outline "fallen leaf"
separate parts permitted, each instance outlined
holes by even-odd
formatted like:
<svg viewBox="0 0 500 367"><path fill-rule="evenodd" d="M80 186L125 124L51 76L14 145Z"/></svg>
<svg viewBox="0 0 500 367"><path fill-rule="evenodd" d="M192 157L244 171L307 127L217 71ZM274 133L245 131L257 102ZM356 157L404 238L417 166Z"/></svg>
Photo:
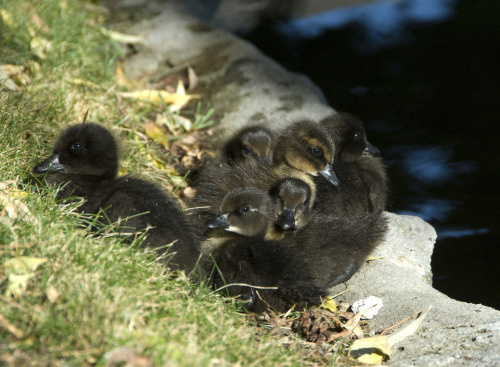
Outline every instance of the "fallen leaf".
<svg viewBox="0 0 500 367"><path fill-rule="evenodd" d="M21 274L23 275L10 274L8 277L8 283L7 288L5 291L5 297L13 297L18 298L27 288L28 281L36 275L34 274Z"/></svg>
<svg viewBox="0 0 500 367"><path fill-rule="evenodd" d="M338 309L338 307L335 300L332 298L328 299L320 306L323 308L328 310L332 312L336 312Z"/></svg>
<svg viewBox="0 0 500 367"><path fill-rule="evenodd" d="M14 81L12 81L7 73L3 68L4 67L0 66L0 87L3 87L11 91L18 91L19 89Z"/></svg>
<svg viewBox="0 0 500 367"><path fill-rule="evenodd" d="M198 84L198 78L193 68L192 67L188 67L188 82L189 80L188 90L191 91L195 89Z"/></svg>
<svg viewBox="0 0 500 367"><path fill-rule="evenodd" d="M0 213L2 215L6 212L8 217L15 219L19 219L24 220L27 222L32 222L32 216L27 206L18 199L19 195L15 193L16 197L12 197L14 196L6 190L0 192L0 208L3 207L2 211Z"/></svg>
<svg viewBox="0 0 500 367"><path fill-rule="evenodd" d="M146 135L155 141L163 145L164 147L168 149L168 139L166 135L164 133L162 129L153 122L150 122L145 124L145 131Z"/></svg>
<svg viewBox="0 0 500 367"><path fill-rule="evenodd" d="M15 25L15 23L12 16L7 10L3 9L0 8L0 16L5 24L10 27L14 27Z"/></svg>
<svg viewBox="0 0 500 367"><path fill-rule="evenodd" d="M18 256L5 261L4 266L6 274L19 274L17 275L28 274L34 272L39 266L47 261L47 258L41 258L26 256Z"/></svg>
<svg viewBox="0 0 500 367"><path fill-rule="evenodd" d="M142 101L146 101L157 105L161 105L165 102L169 107L170 111L173 112L177 111L181 109L192 99L200 98L200 95L190 95L186 94L182 83L179 83L176 93L170 93L166 91L162 90L142 90L130 92L123 92L118 94L125 98L129 98L138 100Z"/></svg>
<svg viewBox="0 0 500 367"><path fill-rule="evenodd" d="M52 49L52 42L42 37L36 36L35 36L31 39L30 43L30 47L32 51L33 54L37 56L41 59L43 60L47 58L47 53L51 51Z"/></svg>
<svg viewBox="0 0 500 367"><path fill-rule="evenodd" d="M19 256L7 260L4 264L4 270L8 277L8 283L7 288L5 291L5 295L9 297L13 297L17 298L27 289L28 281L34 277L34 273L39 266L48 260L45 258L40 258L25 256Z"/></svg>
<svg viewBox="0 0 500 367"><path fill-rule="evenodd" d="M349 354L354 358L359 359L357 360L364 363L375 364L380 364L382 360L386 360L390 359L392 351L386 336L375 336L366 338L358 339L354 341L349 350ZM359 358L362 357L362 360Z"/></svg>
<svg viewBox="0 0 500 367"><path fill-rule="evenodd" d="M101 27L100 30L103 34L109 37L113 40L120 43L131 44L136 44L140 43L144 41L145 37L144 35L136 35L126 34Z"/></svg>
<svg viewBox="0 0 500 367"><path fill-rule="evenodd" d="M71 78L73 79L67 78L66 81L72 84L77 85L81 85L94 88L101 88L99 85L91 81L85 79L77 78Z"/></svg>
<svg viewBox="0 0 500 367"><path fill-rule="evenodd" d="M423 313L416 319L404 328L397 332L387 337L389 345L392 346L397 343L416 332L416 331L422 322L426 317L429 311L432 307L433 306L429 306L428 310Z"/></svg>
<svg viewBox="0 0 500 367"><path fill-rule="evenodd" d="M384 256L380 256L378 257L370 255L366 258L366 261L373 261L383 259L387 257Z"/></svg>
<svg viewBox="0 0 500 367"><path fill-rule="evenodd" d="M47 298L51 303L55 303L58 299L59 297L59 293L53 286L49 286L46 290L46 294Z"/></svg>

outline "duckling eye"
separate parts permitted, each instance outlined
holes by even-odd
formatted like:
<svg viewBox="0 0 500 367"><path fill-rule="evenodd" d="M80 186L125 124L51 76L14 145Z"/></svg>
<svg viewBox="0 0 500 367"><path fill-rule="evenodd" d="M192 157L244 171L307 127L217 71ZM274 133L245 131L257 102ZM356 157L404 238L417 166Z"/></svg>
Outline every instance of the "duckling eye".
<svg viewBox="0 0 500 367"><path fill-rule="evenodd" d="M316 147L312 147L311 150L312 154L319 157L320 155L321 157L322 153L321 149L320 149Z"/></svg>
<svg viewBox="0 0 500 367"><path fill-rule="evenodd" d="M81 142L77 142L73 144L72 144L70 148L71 150L75 151L79 151L83 149L83 144Z"/></svg>
<svg viewBox="0 0 500 367"><path fill-rule="evenodd" d="M354 135L354 140L358 141L362 139L363 134L360 132L356 132Z"/></svg>
<svg viewBox="0 0 500 367"><path fill-rule="evenodd" d="M242 213L246 213L250 211L250 207L249 206L245 206L240 209L240 210Z"/></svg>
<svg viewBox="0 0 500 367"><path fill-rule="evenodd" d="M252 150L247 146L244 146L242 150L244 156L248 156L247 157L251 155L252 154Z"/></svg>

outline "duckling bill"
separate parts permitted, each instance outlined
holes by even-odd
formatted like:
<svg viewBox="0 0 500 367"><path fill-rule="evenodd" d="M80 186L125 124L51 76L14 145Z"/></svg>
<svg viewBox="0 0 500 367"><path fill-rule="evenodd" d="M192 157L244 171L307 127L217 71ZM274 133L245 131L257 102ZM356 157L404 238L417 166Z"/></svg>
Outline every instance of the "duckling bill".
<svg viewBox="0 0 500 367"><path fill-rule="evenodd" d="M119 234L148 230L143 244L154 248L160 254L165 252L169 244L174 243L170 246L169 253L173 254L170 266L189 271L194 268L199 256L199 246L181 210L174 201L153 183L129 176L117 178L118 166L118 156L117 145L111 133L102 126L91 123L72 125L63 131L53 147L52 155L33 168L34 173L46 173L46 179L49 184L56 185L64 184L58 192L58 200L76 196L84 198L83 204L78 207L78 212L98 215L99 221L106 224L120 223L116 230Z"/></svg>

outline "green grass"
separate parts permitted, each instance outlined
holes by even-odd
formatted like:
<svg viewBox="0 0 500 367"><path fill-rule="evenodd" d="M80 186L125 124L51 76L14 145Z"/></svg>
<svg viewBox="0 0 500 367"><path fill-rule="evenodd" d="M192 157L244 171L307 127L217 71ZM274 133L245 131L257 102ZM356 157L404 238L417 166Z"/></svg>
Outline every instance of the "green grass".
<svg viewBox="0 0 500 367"><path fill-rule="evenodd" d="M107 353L120 346L129 347L158 366L230 366L288 366L314 364L299 353L285 350L276 339L261 334L232 303L212 294L205 285L192 285L185 276L168 273L161 261L140 247L139 243L125 244L112 236L95 236L81 226L82 219L75 211L75 204L60 205L55 199L55 190L39 184L30 174L30 169L50 152L50 148L61 129L82 119L89 109L88 119L109 126L123 142L123 168L171 188L180 179L150 163L152 159L161 160L167 152L145 136L143 126L158 110L138 103L118 101L115 92L120 89L115 79L117 61L124 56L123 50L99 31L105 19L103 11L97 6L74 0L15 1L0 0L0 7L11 15L0 23L0 64L22 65L29 81L16 92L0 87L0 183L15 180L3 194L4 201L0 202L0 365L33 365L60 366L105 365ZM48 259L36 271L18 298L4 294L9 284L5 261L20 256L30 256ZM29 47L35 36L51 42L51 47L42 58ZM207 126L210 116L195 115L199 127ZM36 14L43 21L42 27L33 36L28 28L37 29ZM25 191L28 196L18 197L14 189Z"/></svg>

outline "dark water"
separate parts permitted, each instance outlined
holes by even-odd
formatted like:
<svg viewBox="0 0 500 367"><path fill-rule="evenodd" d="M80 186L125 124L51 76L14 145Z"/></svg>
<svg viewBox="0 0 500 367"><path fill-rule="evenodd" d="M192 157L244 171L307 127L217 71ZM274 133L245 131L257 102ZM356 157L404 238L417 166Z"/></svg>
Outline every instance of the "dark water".
<svg viewBox="0 0 500 367"><path fill-rule="evenodd" d="M336 10L317 17L287 20L271 20L245 36L270 56L291 70L306 74L320 87L333 107L359 116L366 124L370 141L382 150L391 178L391 199L389 210L398 213L417 215L431 223L439 234L432 260L435 287L455 299L488 305L500 309L500 121L498 108L500 101L500 0L453 1L449 0L410 0L400 2L377 3L369 6Z"/></svg>

